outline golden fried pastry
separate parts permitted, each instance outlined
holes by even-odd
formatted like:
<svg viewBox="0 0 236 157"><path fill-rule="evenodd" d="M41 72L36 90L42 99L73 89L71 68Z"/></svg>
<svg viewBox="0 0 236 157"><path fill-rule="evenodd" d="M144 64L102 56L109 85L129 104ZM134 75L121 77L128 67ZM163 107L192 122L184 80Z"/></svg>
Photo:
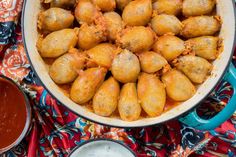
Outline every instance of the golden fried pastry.
<svg viewBox="0 0 236 157"><path fill-rule="evenodd" d="M115 57L112 63L111 71L114 77L114 78L123 83L134 82L135 82L138 77L138 75L140 72L140 64L138 59L136 55L135 55L131 52L127 50L124 50L116 56Z"/></svg>
<svg viewBox="0 0 236 157"><path fill-rule="evenodd" d="M219 37L209 36L203 36L201 37L193 38L186 41L186 45L187 44L191 46L192 46L192 50L196 55L209 60L213 60L217 58L218 52L219 43L218 45L219 39Z"/></svg>
<svg viewBox="0 0 236 157"><path fill-rule="evenodd" d="M121 119L127 121L134 121L138 119L141 113L141 107L138 101L138 99L136 85L135 83L126 83L128 84L124 84L121 90L120 96L118 104L118 109Z"/></svg>
<svg viewBox="0 0 236 157"><path fill-rule="evenodd" d="M121 16L118 13L114 12L108 12L104 14L105 21L107 26L108 34L108 39L113 40L111 41L115 41L117 38L118 34L123 28L123 24Z"/></svg>
<svg viewBox="0 0 236 157"><path fill-rule="evenodd" d="M168 65L168 63L164 57L163 57L159 54L155 52L151 51L147 51L143 52L139 54L139 58L141 66L142 71L148 73L153 73L158 71L163 68L167 63Z"/></svg>
<svg viewBox="0 0 236 157"><path fill-rule="evenodd" d="M187 56L183 56L178 59L177 68L179 70L183 72L191 81L195 83L199 83L199 84L204 82L206 78L206 77L210 75L212 69L212 65L205 59L200 57L189 55L185 55Z"/></svg>
<svg viewBox="0 0 236 157"><path fill-rule="evenodd" d="M47 10L42 12L39 14L38 23L38 28L43 30L50 31L55 31L70 27L72 24L74 20L74 16L70 13L72 12L59 8L51 8Z"/></svg>
<svg viewBox="0 0 236 157"><path fill-rule="evenodd" d="M177 70L172 69L163 75L162 76L162 82L165 84L166 88L167 95L172 99L176 101L185 101L189 99L194 95L196 91L195 87L191 82L184 74Z"/></svg>
<svg viewBox="0 0 236 157"><path fill-rule="evenodd" d="M150 21L152 14L152 5L151 0L135 0L128 3L128 4L124 9L122 14L122 18L127 25L132 26L144 26Z"/></svg>
<svg viewBox="0 0 236 157"><path fill-rule="evenodd" d="M215 7L216 1L217 0L184 0L183 3L183 9L182 11L184 16L188 17L191 16L198 16L211 13L214 7Z"/></svg>
<svg viewBox="0 0 236 157"><path fill-rule="evenodd" d="M93 3L97 6L103 11L105 12L112 11L115 9L116 5L116 1L114 0L92 0Z"/></svg>
<svg viewBox="0 0 236 157"><path fill-rule="evenodd" d="M76 0L44 0L45 3L50 3L50 7L55 7L66 8L70 8L74 6L76 2Z"/></svg>
<svg viewBox="0 0 236 157"><path fill-rule="evenodd" d="M116 40L118 41L116 42L120 44L122 48L125 48L131 51L136 53L137 52L148 51L151 47L153 45L155 36L154 37L154 32L149 28L148 28L141 26L134 26L136 27L128 28L122 31L120 39Z"/></svg>
<svg viewBox="0 0 236 157"><path fill-rule="evenodd" d="M177 15L180 13L181 13L182 9L182 0L157 0L157 1L153 3L153 10L155 10L158 14L162 14Z"/></svg>
<svg viewBox="0 0 236 157"><path fill-rule="evenodd" d="M93 98L93 109L96 114L102 116L109 116L116 110L118 102L118 99L120 91L119 83L112 77L105 81L104 82L99 89L98 89Z"/></svg>
<svg viewBox="0 0 236 157"><path fill-rule="evenodd" d="M91 68L80 72L79 75L72 85L70 93L70 98L75 102L79 104L83 104L91 100L94 95L96 91L100 86L104 80L107 70L104 68Z"/></svg>
<svg viewBox="0 0 236 157"><path fill-rule="evenodd" d="M149 116L153 117L158 116L163 112L166 100L166 94L164 84L155 76L156 75L143 73L139 76L137 88L138 92L138 97L141 102L141 105L143 109Z"/></svg>
<svg viewBox="0 0 236 157"><path fill-rule="evenodd" d="M37 43L37 47L39 51L41 56L44 57L53 58L58 57L66 53L71 48L75 47L76 44L78 40L76 29L65 29L57 31L51 33L48 35L43 39L39 38L38 42Z"/></svg>
<svg viewBox="0 0 236 157"><path fill-rule="evenodd" d="M173 33L175 35L179 34L182 28L182 24L176 16L172 15L162 14L163 15L158 15L154 17L151 21L151 26L154 31L160 36L168 33Z"/></svg>
<svg viewBox="0 0 236 157"><path fill-rule="evenodd" d="M79 47L86 50L91 48L95 46L101 42L106 40L106 33L103 27L104 26L96 25L87 25L85 22L80 28L78 37L79 35L78 45Z"/></svg>
<svg viewBox="0 0 236 157"><path fill-rule="evenodd" d="M216 33L220 30L221 26L220 20L216 17L212 16L198 16L194 17L191 17L183 21L182 20L183 28L181 32L181 35L186 38L190 38L202 36L214 35Z"/></svg>
<svg viewBox="0 0 236 157"><path fill-rule="evenodd" d="M79 0L79 1L75 9L75 16L77 21L82 24L82 23L87 22L85 23L91 24L95 19L99 11L98 10L95 6L96 5L92 4L90 0Z"/></svg>
<svg viewBox="0 0 236 157"><path fill-rule="evenodd" d="M167 61L171 61L178 57L180 55L185 51L185 45L184 41L177 37L172 35L166 35L159 37L157 42L153 45L153 50L156 52L160 53Z"/></svg>
<svg viewBox="0 0 236 157"><path fill-rule="evenodd" d="M116 0L116 4L118 9L123 10L124 9L126 5L129 5L127 4L133 0Z"/></svg>
<svg viewBox="0 0 236 157"><path fill-rule="evenodd" d="M63 55L55 60L51 66L49 70L49 74L55 83L60 84L64 84L69 83L75 80L78 75L78 71L84 68L85 60L85 56L81 53L67 53Z"/></svg>
<svg viewBox="0 0 236 157"><path fill-rule="evenodd" d="M99 44L92 48L86 51L86 53L88 56L89 57L87 65L89 67L100 66L104 67L108 69L111 67L112 61L115 55L116 51L116 47L113 45L109 43L101 43L103 44Z"/></svg>

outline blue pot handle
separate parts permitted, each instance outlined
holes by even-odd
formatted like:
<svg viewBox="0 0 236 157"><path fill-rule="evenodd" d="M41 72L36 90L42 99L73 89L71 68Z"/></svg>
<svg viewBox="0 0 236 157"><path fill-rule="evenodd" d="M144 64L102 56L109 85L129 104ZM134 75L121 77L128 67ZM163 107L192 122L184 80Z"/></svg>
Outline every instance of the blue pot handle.
<svg viewBox="0 0 236 157"><path fill-rule="evenodd" d="M183 123L199 130L212 130L214 129L227 120L232 116L236 109L236 70L233 64L231 63L229 67L229 69L224 78L224 80L232 85L233 89L233 94L231 98L228 103L223 110L218 113L217 115L210 119L206 120L199 117L196 111L196 109L185 116L180 118L179 120Z"/></svg>

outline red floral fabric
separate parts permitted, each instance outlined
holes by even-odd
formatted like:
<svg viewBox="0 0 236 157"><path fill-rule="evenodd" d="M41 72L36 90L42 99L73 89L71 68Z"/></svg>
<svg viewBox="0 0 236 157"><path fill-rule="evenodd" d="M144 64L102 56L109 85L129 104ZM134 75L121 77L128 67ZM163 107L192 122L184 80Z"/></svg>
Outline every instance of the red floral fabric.
<svg viewBox="0 0 236 157"><path fill-rule="evenodd" d="M124 142L128 146L136 153L138 157L163 157L167 156L176 157L198 156L203 157L236 156L236 114L224 123L214 130L208 131L202 131L196 130L181 123L177 119L162 124L150 127L130 129L114 128L101 125L85 120L71 112L51 97L48 93L40 84L31 69L24 50L21 38L20 25L17 21L22 5L22 0L1 0L0 6L0 74L7 76L20 83L25 92L29 95L33 111L33 116L31 129L29 133L22 143L11 150L0 156L8 155L9 156L48 157L57 156L62 157L66 156L75 146L84 141L95 138L110 138ZM213 116L222 109L230 98L232 91L231 86L226 82L221 82L215 90L203 104L198 109L199 114L204 118L208 118ZM236 62L235 57L233 62Z"/></svg>

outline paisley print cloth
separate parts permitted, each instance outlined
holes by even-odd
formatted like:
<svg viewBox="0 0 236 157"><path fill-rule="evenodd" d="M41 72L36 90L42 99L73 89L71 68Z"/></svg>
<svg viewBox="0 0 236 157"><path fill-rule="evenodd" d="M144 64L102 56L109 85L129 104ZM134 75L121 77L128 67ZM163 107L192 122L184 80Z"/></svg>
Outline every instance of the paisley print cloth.
<svg viewBox="0 0 236 157"><path fill-rule="evenodd" d="M46 90L42 87L31 69L24 50L21 36L19 19L19 14L22 7L22 0L0 0L0 74L7 76L20 83L24 90L29 96L33 110L33 118L30 132L24 140L17 146L8 152L0 156L6 156L13 157L17 156L21 157L25 156L32 157L42 156L43 157L52 157L57 156L62 157L67 156L70 151L78 144L87 140L95 138L109 138L121 141L125 143L136 153L138 157L166 157L164 156L179 157L195 156L210 157L227 156L232 157L236 156L236 115L232 116L230 119L214 130L210 131L200 131L184 125L177 120L173 120L159 125L145 128L125 129L108 127L93 123L79 117L67 109L50 96ZM221 82L215 90L203 104L198 109L199 114L205 118L209 118L213 116L223 108L232 94L232 87L226 82ZM235 63L235 57L233 61Z"/></svg>

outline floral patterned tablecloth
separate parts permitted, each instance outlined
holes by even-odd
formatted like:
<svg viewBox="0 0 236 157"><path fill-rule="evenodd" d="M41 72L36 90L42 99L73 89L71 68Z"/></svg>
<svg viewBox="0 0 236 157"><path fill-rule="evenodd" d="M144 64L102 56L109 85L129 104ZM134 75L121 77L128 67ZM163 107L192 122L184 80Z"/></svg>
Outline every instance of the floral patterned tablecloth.
<svg viewBox="0 0 236 157"><path fill-rule="evenodd" d="M37 157L35 156L50 157L57 156L64 157L77 145L86 140L96 138L110 138L124 142L128 146L136 153L138 157L162 157L166 156L179 157L192 156L219 157L228 156L232 157L236 156L236 114L227 121L214 130L208 131L200 131L184 125L177 120L173 120L160 125L144 128L126 129L112 128L93 123L79 117L71 112L52 98L44 88L40 84L34 74L27 59L22 42L20 16L23 0L0 0L0 74L4 75L13 79L18 82L29 96L33 110L33 117L31 130L27 136L20 144L10 151L0 156L10 156L8 157L20 156ZM205 119L213 116L223 108L232 93L232 88L227 82L221 82L215 90L202 105L198 107L198 111Z"/></svg>

